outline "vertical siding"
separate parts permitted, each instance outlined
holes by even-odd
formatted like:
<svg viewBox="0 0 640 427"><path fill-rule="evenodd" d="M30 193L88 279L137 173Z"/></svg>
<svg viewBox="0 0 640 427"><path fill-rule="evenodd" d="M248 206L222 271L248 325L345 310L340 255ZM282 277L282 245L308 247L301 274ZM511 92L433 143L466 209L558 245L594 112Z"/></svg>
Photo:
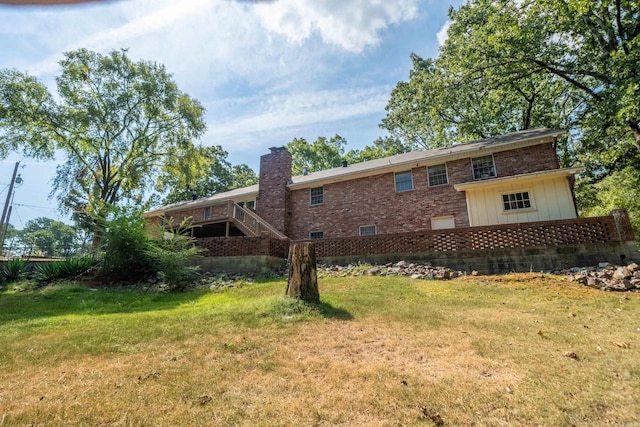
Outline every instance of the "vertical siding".
<svg viewBox="0 0 640 427"><path fill-rule="evenodd" d="M572 197L568 182L565 177L543 177L519 182L512 182L501 185L493 185L487 188L471 189L466 190L470 213L470 226L479 226L554 220L569 219L576 218ZM534 209L504 213L502 205L502 194L519 192L528 191L533 200Z"/></svg>

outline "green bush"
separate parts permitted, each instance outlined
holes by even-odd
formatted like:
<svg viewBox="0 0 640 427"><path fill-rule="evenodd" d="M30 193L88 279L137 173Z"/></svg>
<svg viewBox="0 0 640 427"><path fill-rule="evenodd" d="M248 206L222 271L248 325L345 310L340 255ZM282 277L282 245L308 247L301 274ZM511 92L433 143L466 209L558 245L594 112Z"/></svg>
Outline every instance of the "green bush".
<svg viewBox="0 0 640 427"><path fill-rule="evenodd" d="M153 243L148 236L144 221L140 212L129 209L122 209L114 212L112 220L107 221L103 239L102 250L104 254L102 261L102 269L103 273L109 281L118 282L136 283L151 275L155 274L158 270L150 253Z"/></svg>
<svg viewBox="0 0 640 427"><path fill-rule="evenodd" d="M161 279L174 290L179 291L184 289L188 283L194 279L197 275L198 266L188 266L189 261L198 255L200 249L195 246L195 242L193 238L189 237L190 231L189 218L185 218L177 228L173 229L168 229L163 235L163 239L155 242L150 247L147 252L149 257L154 260L161 276Z"/></svg>
<svg viewBox="0 0 640 427"><path fill-rule="evenodd" d="M7 282L19 279L21 277L26 273L29 264L25 261L20 259L11 259L11 260L0 263L0 282Z"/></svg>

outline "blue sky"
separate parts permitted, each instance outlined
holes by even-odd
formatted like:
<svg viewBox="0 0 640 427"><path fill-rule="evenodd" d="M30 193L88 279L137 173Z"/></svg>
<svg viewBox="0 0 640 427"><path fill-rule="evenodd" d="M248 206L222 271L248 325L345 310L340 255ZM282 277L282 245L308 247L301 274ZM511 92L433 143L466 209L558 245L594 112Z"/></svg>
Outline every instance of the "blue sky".
<svg viewBox="0 0 640 427"><path fill-rule="evenodd" d="M408 79L411 51L428 58L435 56L446 32L447 12L450 4L457 8L463 1L417 0L247 0L110 0L70 6L0 6L0 67L27 71L48 85L52 93L56 92L54 81L63 52L83 48L105 53L113 49L128 48L129 58L155 61L166 66L181 90L198 99L206 108L207 132L201 140L204 145L221 145L229 154L228 160L233 164L246 163L257 172L260 156L268 152L268 147L284 145L299 136L313 142L319 136L342 135L348 142L347 149L363 147L387 133L378 127L391 92L397 82ZM28 220L41 216L68 220L55 211L55 200L48 199L56 162L36 162L13 153L6 159L0 160L0 203L4 203L14 163L20 161L27 166L20 171L25 181L16 191L11 223L20 229Z"/></svg>

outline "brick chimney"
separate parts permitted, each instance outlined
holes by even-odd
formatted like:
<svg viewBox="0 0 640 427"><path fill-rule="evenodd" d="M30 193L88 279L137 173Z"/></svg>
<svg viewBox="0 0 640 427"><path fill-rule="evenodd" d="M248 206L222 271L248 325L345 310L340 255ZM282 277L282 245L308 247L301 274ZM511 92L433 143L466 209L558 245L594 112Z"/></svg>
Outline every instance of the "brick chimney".
<svg viewBox="0 0 640 427"><path fill-rule="evenodd" d="M284 147L272 147L269 154L261 156L260 161L259 186L258 196L256 204L256 213L271 225L286 235L287 233L288 220L289 192L287 185L290 181L292 176L292 154Z"/></svg>

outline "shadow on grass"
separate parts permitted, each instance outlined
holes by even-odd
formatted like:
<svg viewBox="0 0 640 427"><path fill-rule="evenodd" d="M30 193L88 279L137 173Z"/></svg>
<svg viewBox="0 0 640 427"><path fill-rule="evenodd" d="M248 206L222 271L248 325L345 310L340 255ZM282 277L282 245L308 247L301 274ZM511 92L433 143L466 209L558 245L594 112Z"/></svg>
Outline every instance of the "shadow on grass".
<svg viewBox="0 0 640 427"><path fill-rule="evenodd" d="M199 298L203 294L198 292L172 293L165 294L145 292L137 289L116 288L112 289L91 289L81 285L69 284L59 284L33 290L28 290L14 293L10 292L0 292L0 325L10 322L68 315L96 315L124 313L135 313L171 309Z"/></svg>
<svg viewBox="0 0 640 427"><path fill-rule="evenodd" d="M341 308L335 307L330 304L326 302L321 302L315 305L319 310L323 317L331 319L344 320L352 320L353 316L347 311Z"/></svg>

